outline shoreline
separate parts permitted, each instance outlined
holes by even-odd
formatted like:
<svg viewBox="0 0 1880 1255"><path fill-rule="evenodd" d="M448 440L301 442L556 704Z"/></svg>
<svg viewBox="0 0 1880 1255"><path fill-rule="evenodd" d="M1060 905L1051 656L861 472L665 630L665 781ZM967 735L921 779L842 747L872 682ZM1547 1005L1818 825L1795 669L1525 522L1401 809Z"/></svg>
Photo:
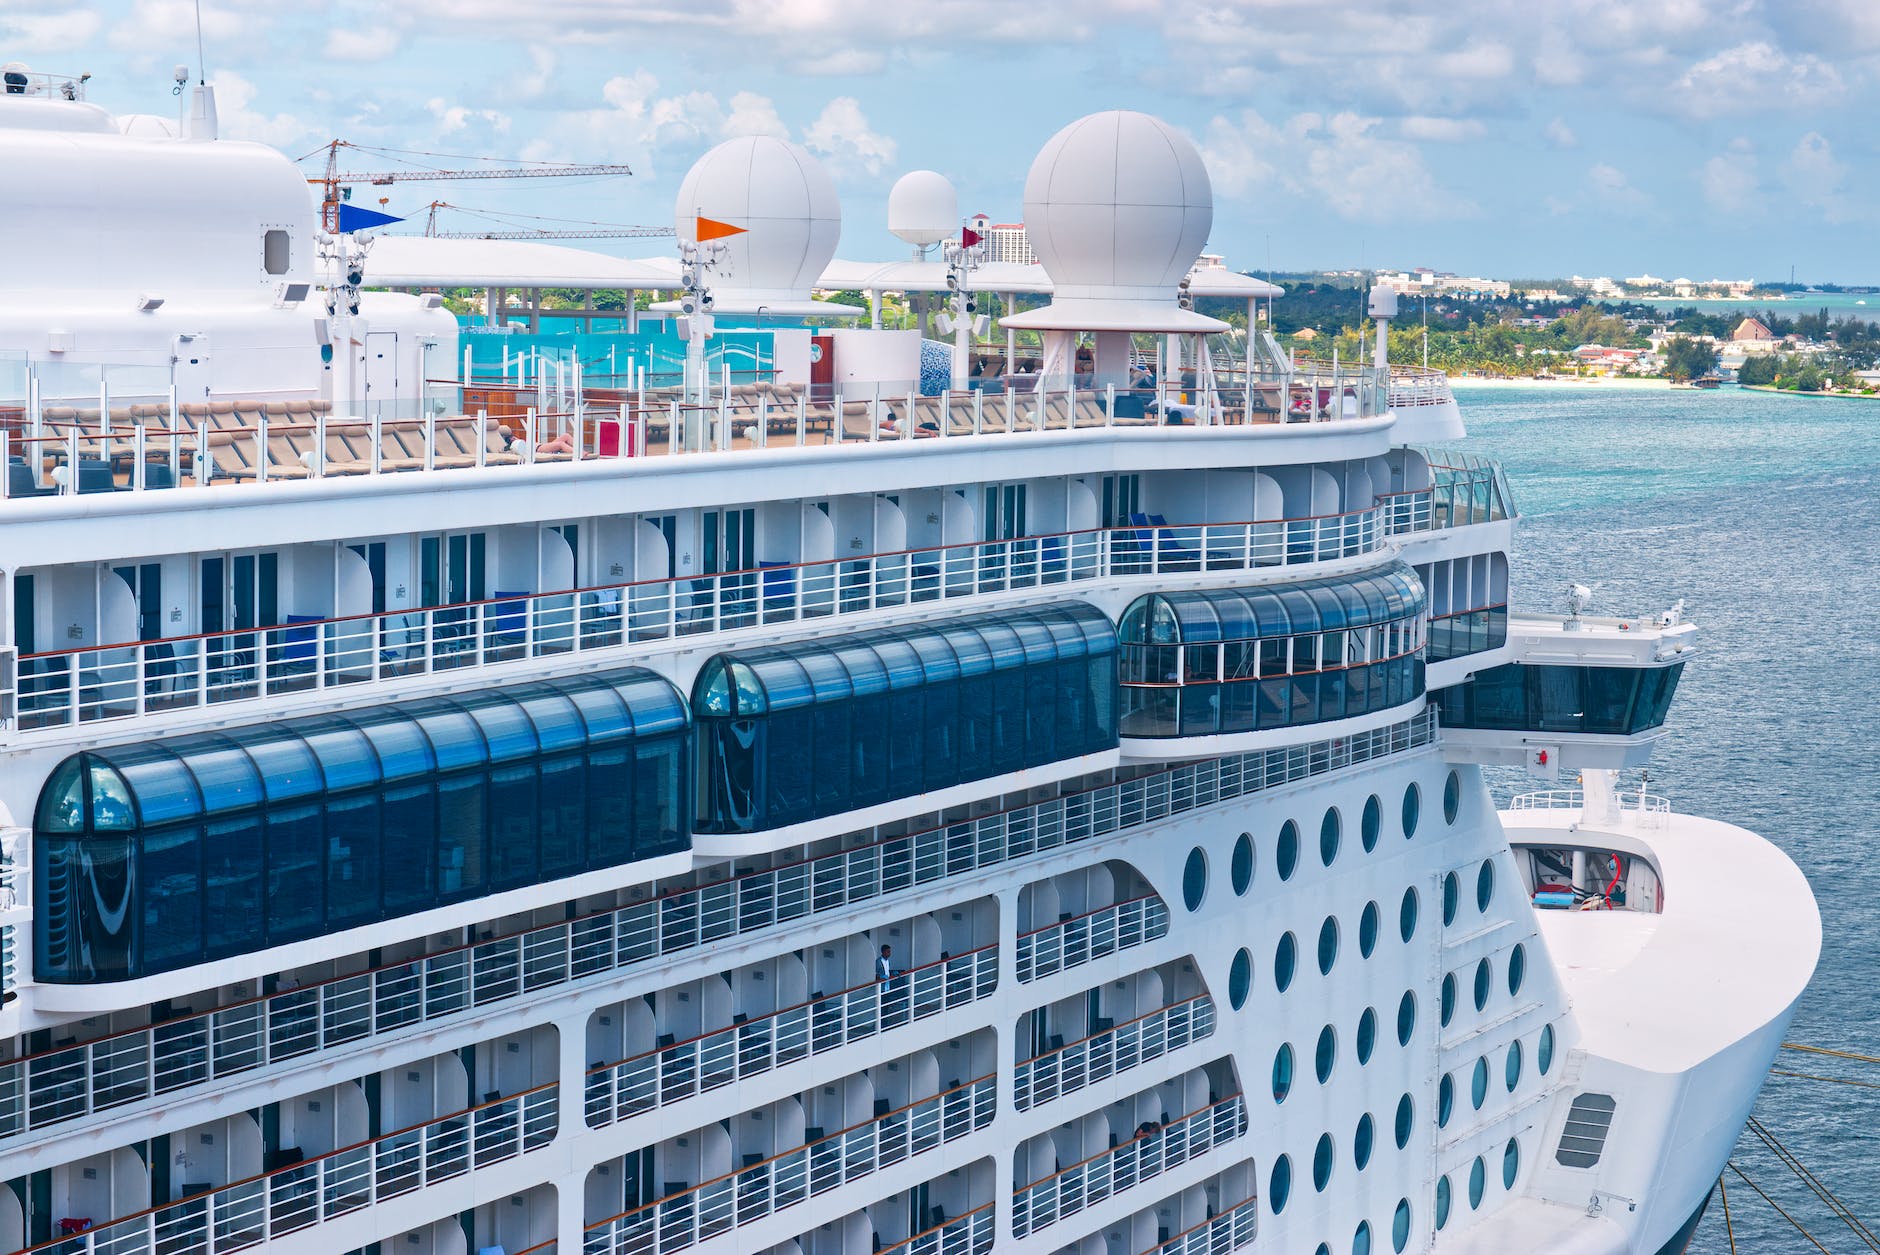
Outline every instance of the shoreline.
<svg viewBox="0 0 1880 1255"><path fill-rule="evenodd" d="M1530 387L1537 388L1642 389L1668 389L1672 386L1670 380L1649 378L1571 377L1547 379L1521 378L1489 378L1458 376L1449 376L1448 382L1451 389L1470 388L1488 389Z"/></svg>
<svg viewBox="0 0 1880 1255"><path fill-rule="evenodd" d="M1844 399L1869 401L1880 400L1880 392L1872 393L1860 393L1829 391L1806 392L1792 389L1783 389L1770 385L1737 385L1745 390L1755 391L1774 395L1814 399Z"/></svg>

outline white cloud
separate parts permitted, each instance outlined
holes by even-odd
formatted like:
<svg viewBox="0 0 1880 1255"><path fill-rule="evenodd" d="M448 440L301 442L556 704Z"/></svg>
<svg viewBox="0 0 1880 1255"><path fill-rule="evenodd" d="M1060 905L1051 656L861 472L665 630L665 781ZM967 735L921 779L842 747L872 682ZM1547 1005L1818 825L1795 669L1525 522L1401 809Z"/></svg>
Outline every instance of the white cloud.
<svg viewBox="0 0 1880 1255"><path fill-rule="evenodd" d="M1709 118L1733 113L1764 112L1773 108L1812 109L1837 98L1844 92L1844 81L1835 67L1810 54L1793 57L1766 41L1752 41L1732 47L1691 65L1671 86L1672 102L1679 110L1695 118Z"/></svg>
<svg viewBox="0 0 1880 1255"><path fill-rule="evenodd" d="M877 175L896 157L897 145L893 139L874 130L869 124L856 98L844 96L832 99L805 131L804 142L808 148L829 158L838 167L858 167L871 175Z"/></svg>
<svg viewBox="0 0 1880 1255"><path fill-rule="evenodd" d="M1649 197L1631 184L1627 175L1610 163L1595 163L1589 170L1587 178L1602 208L1637 208L1649 203Z"/></svg>
<svg viewBox="0 0 1880 1255"><path fill-rule="evenodd" d="M226 138L252 141L283 147L305 138L312 129L296 116L284 113L268 114L252 109L259 91L251 81L232 71L222 71L215 75L214 85L216 93L219 133Z"/></svg>
<svg viewBox="0 0 1880 1255"><path fill-rule="evenodd" d="M1550 146L1560 150L1569 150L1579 147L1578 137L1571 127L1561 117L1555 117L1544 127L1543 134Z"/></svg>
<svg viewBox="0 0 1880 1255"><path fill-rule="evenodd" d="M1415 115L1401 119L1399 128L1404 138L1411 140L1437 142L1460 142L1482 138L1486 133L1486 126L1478 120Z"/></svg>
<svg viewBox="0 0 1880 1255"><path fill-rule="evenodd" d="M106 43L130 54L134 66L182 59L194 65L196 58L197 9L194 0L135 0L127 17L111 22L106 34ZM272 14L265 5L254 5L246 12L212 2L200 4L201 29L213 72L218 52L249 45L271 25Z"/></svg>
<svg viewBox="0 0 1880 1255"><path fill-rule="evenodd" d="M467 132L476 133L508 134L512 124L509 116L497 110L472 108L464 105L453 105L439 96L428 100L425 107L435 120L439 135L449 135Z"/></svg>
<svg viewBox="0 0 1880 1255"><path fill-rule="evenodd" d="M328 34L324 53L329 59L346 63L369 63L385 60L400 49L401 35L388 27L380 26L372 28L336 27Z"/></svg>
<svg viewBox="0 0 1880 1255"><path fill-rule="evenodd" d="M720 125L721 134L727 137L736 136L761 135L788 138L789 132L771 98L749 91L741 91L733 95L729 103L729 109Z"/></svg>
<svg viewBox="0 0 1880 1255"><path fill-rule="evenodd" d="M1439 187L1416 144L1379 135L1380 119L1348 112L1326 116L1315 113L1296 114L1277 127L1251 109L1233 119L1218 115L1210 122L1201 147L1218 193L1231 197L1277 187L1352 221L1392 221L1468 216L1476 212L1476 205Z"/></svg>
<svg viewBox="0 0 1880 1255"><path fill-rule="evenodd" d="M1849 168L1835 156L1830 142L1820 133L1811 131L1803 136L1791 152L1784 169L1784 177L1792 197L1802 205L1818 210L1827 222L1840 224L1856 217L1843 188Z"/></svg>
<svg viewBox="0 0 1880 1255"><path fill-rule="evenodd" d="M79 10L72 12L0 14L0 37L9 55L78 50L94 40L103 26L102 18L95 12Z"/></svg>
<svg viewBox="0 0 1880 1255"><path fill-rule="evenodd" d="M1761 189L1757 155L1747 139L1740 137L1731 143L1729 151L1709 158L1700 170L1699 183L1706 201L1712 208L1722 214L1741 214L1757 208Z"/></svg>

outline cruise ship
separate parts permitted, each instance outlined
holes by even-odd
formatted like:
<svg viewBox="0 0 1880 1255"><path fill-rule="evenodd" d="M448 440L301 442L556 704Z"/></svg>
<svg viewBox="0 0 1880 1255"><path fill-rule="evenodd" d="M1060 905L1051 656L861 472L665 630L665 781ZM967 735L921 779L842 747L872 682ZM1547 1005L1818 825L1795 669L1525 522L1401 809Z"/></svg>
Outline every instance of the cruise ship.
<svg viewBox="0 0 1880 1255"><path fill-rule="evenodd" d="M837 260L841 205L813 155L780 139L735 139L701 155L677 197L675 253L637 263L536 244L398 239L324 227L303 171L271 148L219 138L212 87L188 89L178 118L108 115L70 78L12 66L0 104L8 193L0 209L0 878L0 1253L378 1255L1198 1255L1203 1252L1674 1255L1688 1244L1817 958L1821 922L1801 873L1763 836L1675 810L1637 784L1697 638L1683 614L1512 613L1508 580L1517 509L1499 467L1472 454L1443 376L1388 362L1389 292L1370 294L1375 353L1310 361L1282 350L1264 316L1277 288L1196 262L1214 223L1205 164L1179 130L1137 112L1073 120L1044 144L1021 187L1036 267L985 259L941 176L917 171L897 185L888 225L917 255L886 266ZM437 288L658 288L653 308L597 325L594 310L453 316ZM882 327L881 293L909 293L923 327ZM1244 329L1196 308L1210 294L1246 301ZM1535 787L1498 810L1484 768ZM815 299L832 286L868 291L871 311Z"/></svg>

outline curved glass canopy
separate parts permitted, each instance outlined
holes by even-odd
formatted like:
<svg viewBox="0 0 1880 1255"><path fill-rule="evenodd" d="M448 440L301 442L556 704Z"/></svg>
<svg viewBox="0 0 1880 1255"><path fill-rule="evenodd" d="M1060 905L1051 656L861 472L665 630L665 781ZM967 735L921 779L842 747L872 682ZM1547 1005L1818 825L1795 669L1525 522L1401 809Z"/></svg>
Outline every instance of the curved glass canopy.
<svg viewBox="0 0 1880 1255"><path fill-rule="evenodd" d="M1362 715L1412 702L1423 693L1426 597L1421 583L1407 566L1396 564L1377 572L1281 585L1156 593L1140 598L1125 610L1120 627L1121 735L1146 738L1207 735L1277 729Z"/></svg>
<svg viewBox="0 0 1880 1255"><path fill-rule="evenodd" d="M706 663L694 688L700 832L729 833L764 830L1115 747L1115 637L1109 618L1084 602L1062 602L1041 607L970 616L927 625L839 636L816 642L719 654Z"/></svg>
<svg viewBox="0 0 1880 1255"><path fill-rule="evenodd" d="M1634 736L1663 727L1685 663L1678 661L1665 666L1640 667L1510 663L1477 673L1465 683L1441 690L1435 697L1445 727L1572 734Z"/></svg>
<svg viewBox="0 0 1880 1255"><path fill-rule="evenodd" d="M35 822L38 978L82 983L141 976L506 889L686 848L686 704L669 682L642 668L591 674L98 749L74 755L56 767L40 795Z"/></svg>

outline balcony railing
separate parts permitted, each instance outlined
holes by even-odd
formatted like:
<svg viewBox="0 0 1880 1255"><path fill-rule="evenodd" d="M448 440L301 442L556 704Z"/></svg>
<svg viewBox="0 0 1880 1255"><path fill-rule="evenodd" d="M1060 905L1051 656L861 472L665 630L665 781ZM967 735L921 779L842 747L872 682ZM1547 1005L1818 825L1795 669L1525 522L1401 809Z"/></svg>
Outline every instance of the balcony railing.
<svg viewBox="0 0 1880 1255"><path fill-rule="evenodd" d="M479 1015L522 998L750 933L927 885L1429 744L1437 728L1433 710L1408 720L1347 738L1194 762L911 833L888 834L848 850L672 892L587 916L494 938L145 1027L0 1062L0 1140L352 1043L452 1017Z"/></svg>
<svg viewBox="0 0 1880 1255"><path fill-rule="evenodd" d="M1215 1026L1214 1002L1208 995L1198 995L1054 1048L1019 1064L1014 1072L1014 1104L1022 1111L1116 1076L1211 1035Z"/></svg>
<svg viewBox="0 0 1880 1255"><path fill-rule="evenodd" d="M61 1255L210 1255L251 1248L430 1185L498 1164L549 1144L556 1132L558 1086L551 1083L324 1154L290 1166L164 1204L23 1250Z"/></svg>
<svg viewBox="0 0 1880 1255"><path fill-rule="evenodd" d="M1257 1198L1250 1197L1228 1209L1161 1242L1145 1251L1142 1255L1216 1255L1249 1246L1257 1235Z"/></svg>
<svg viewBox="0 0 1880 1255"><path fill-rule="evenodd" d="M1158 895L1152 893L1067 918L1017 936L1016 968L1020 982L1035 980L1162 938L1168 932L1169 911Z"/></svg>
<svg viewBox="0 0 1880 1255"><path fill-rule="evenodd" d="M905 971L888 981L873 980L717 1031L656 1048L588 1071L585 1092L586 1119L590 1126L601 1127L968 1004L991 994L997 985L998 947L994 945Z"/></svg>
<svg viewBox="0 0 1880 1255"><path fill-rule="evenodd" d="M1232 1095L1158 1127L1144 1129L1128 1140L1014 1191L1012 1218L1014 1235L1023 1237L1140 1184L1243 1135L1247 1122L1240 1094Z"/></svg>
<svg viewBox="0 0 1880 1255"><path fill-rule="evenodd" d="M995 1205L987 1203L959 1216L943 1221L904 1240L880 1248L874 1255L990 1255L994 1247L995 1229Z"/></svg>
<svg viewBox="0 0 1880 1255"><path fill-rule="evenodd" d="M524 660L569 656L688 636L862 613L926 602L1121 577L1255 569L1376 553L1395 535L1429 527L1430 492L1395 495L1362 511L1301 519L1195 525L1153 523L876 554L829 562L777 564L727 573L517 595L417 610L369 614L25 655L18 660L16 725L26 731L239 702L259 702L278 695L383 683L397 678L484 669Z"/></svg>
<svg viewBox="0 0 1880 1255"><path fill-rule="evenodd" d="M585 1227L584 1255L654 1255L689 1248L960 1138L969 1136L992 1123L995 1101L995 1077L989 1074L832 1134L813 1138L802 1146Z"/></svg>

